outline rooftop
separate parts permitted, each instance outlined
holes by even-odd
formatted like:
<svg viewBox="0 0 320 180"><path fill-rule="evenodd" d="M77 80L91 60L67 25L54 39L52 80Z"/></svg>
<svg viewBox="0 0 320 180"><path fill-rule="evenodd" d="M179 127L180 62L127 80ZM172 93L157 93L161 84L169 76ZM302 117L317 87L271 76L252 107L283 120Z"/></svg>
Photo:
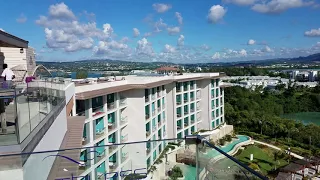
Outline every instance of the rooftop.
<svg viewBox="0 0 320 180"><path fill-rule="evenodd" d="M130 89L141 88L141 89L150 88L167 84L174 82L182 82L195 80L208 79L215 79L224 76L224 73L188 73L181 75L161 76L157 77L153 76L127 76L117 77L109 81L99 82L97 78L92 78L84 80L75 80L78 81L86 81L86 84L76 85L76 99L82 100L99 96L112 93L117 92L125 91Z"/></svg>

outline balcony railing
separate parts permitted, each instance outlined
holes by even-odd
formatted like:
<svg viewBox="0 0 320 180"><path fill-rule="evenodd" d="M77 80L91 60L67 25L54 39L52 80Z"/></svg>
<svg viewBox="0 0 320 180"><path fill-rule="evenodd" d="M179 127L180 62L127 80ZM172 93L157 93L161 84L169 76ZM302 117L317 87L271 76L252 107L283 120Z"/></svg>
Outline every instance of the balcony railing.
<svg viewBox="0 0 320 180"><path fill-rule="evenodd" d="M152 116L155 116L155 110L152 111Z"/></svg>
<svg viewBox="0 0 320 180"><path fill-rule="evenodd" d="M108 110L112 110L115 109L115 103L113 102L109 102L111 103L107 103L107 108Z"/></svg>
<svg viewBox="0 0 320 180"><path fill-rule="evenodd" d="M158 123L158 127L160 127L162 124L160 120Z"/></svg>
<svg viewBox="0 0 320 180"><path fill-rule="evenodd" d="M188 99L184 99L184 103L187 103L188 101Z"/></svg>
<svg viewBox="0 0 320 180"><path fill-rule="evenodd" d="M180 118L181 116L181 114L177 114L177 117Z"/></svg>
<svg viewBox="0 0 320 180"><path fill-rule="evenodd" d="M178 88L177 87L176 92L180 93L178 92L181 92L181 90L182 89Z"/></svg>
<svg viewBox="0 0 320 180"><path fill-rule="evenodd" d="M96 150L95 156L96 154L96 159L95 163L97 163L102 159L105 157L106 157L106 150L105 150L101 152L99 152Z"/></svg>
<svg viewBox="0 0 320 180"><path fill-rule="evenodd" d="M152 128L152 132L156 131L157 127L156 129L156 126L153 126Z"/></svg>
<svg viewBox="0 0 320 180"><path fill-rule="evenodd" d="M193 108L189 110L191 111L189 112L195 112L195 109Z"/></svg>
<svg viewBox="0 0 320 180"><path fill-rule="evenodd" d="M125 98L121 99L120 98L119 105L122 106L123 106L127 104L127 99Z"/></svg>
<svg viewBox="0 0 320 180"><path fill-rule="evenodd" d="M105 132L105 128L101 128L103 129L97 129L95 132L95 139L97 139L103 136L104 136L106 131Z"/></svg>
<svg viewBox="0 0 320 180"><path fill-rule="evenodd" d="M161 107L158 107L157 110L159 113L161 111Z"/></svg>
<svg viewBox="0 0 320 180"><path fill-rule="evenodd" d="M146 103L149 102L149 97L145 97L145 101Z"/></svg>
<svg viewBox="0 0 320 180"><path fill-rule="evenodd" d="M104 114L104 110L103 107L104 109L103 105L101 106L92 108L92 116L94 117L99 115Z"/></svg>
<svg viewBox="0 0 320 180"><path fill-rule="evenodd" d="M128 159L129 156L127 151L126 153L122 153L121 160L122 164L123 163Z"/></svg>
<svg viewBox="0 0 320 180"><path fill-rule="evenodd" d="M126 116L121 116L120 121L121 125L126 124L128 121L128 117Z"/></svg>
<svg viewBox="0 0 320 180"><path fill-rule="evenodd" d="M89 143L90 141L87 137L83 137L82 140L82 145L85 145Z"/></svg>
<svg viewBox="0 0 320 180"><path fill-rule="evenodd" d="M188 111L184 111L184 115L186 115L190 113Z"/></svg>
<svg viewBox="0 0 320 180"><path fill-rule="evenodd" d="M124 143L128 141L128 134L121 136L121 143Z"/></svg>
<svg viewBox="0 0 320 180"><path fill-rule="evenodd" d="M5 82L0 83L0 99L3 112L1 114L2 117L0 121L1 126L0 141L0 146L5 145L15 145L19 144L31 134L36 134L42 136L46 130L42 130L42 128L46 129L50 127L45 126L50 119L54 119L55 120L62 110L65 100L65 89L70 83L58 82L51 80L34 80L28 83L18 84L9 89ZM33 131L37 132L32 133Z"/></svg>
<svg viewBox="0 0 320 180"><path fill-rule="evenodd" d="M150 117L150 115L148 114L147 115L146 113L145 118L147 121Z"/></svg>
<svg viewBox="0 0 320 180"><path fill-rule="evenodd" d="M161 92L157 92L157 97L160 98L161 96Z"/></svg>
<svg viewBox="0 0 320 180"><path fill-rule="evenodd" d="M116 124L114 123L108 123L108 130L111 131L115 129L116 128Z"/></svg>
<svg viewBox="0 0 320 180"><path fill-rule="evenodd" d="M150 146L149 148L146 149L146 153L147 155L150 154L151 150Z"/></svg>
<svg viewBox="0 0 320 180"><path fill-rule="evenodd" d="M181 105L182 104L181 101L177 101L176 103L177 105Z"/></svg>
<svg viewBox="0 0 320 180"><path fill-rule="evenodd" d="M118 166L118 163L116 162L109 161L109 168L111 172L117 171L116 170Z"/></svg>
<svg viewBox="0 0 320 180"><path fill-rule="evenodd" d="M194 101L196 99L194 97L190 97L190 101Z"/></svg>
<svg viewBox="0 0 320 180"><path fill-rule="evenodd" d="M151 97L152 100L155 100L155 94L152 94Z"/></svg>
<svg viewBox="0 0 320 180"><path fill-rule="evenodd" d="M146 138L147 138L151 135L150 131L147 131L146 134Z"/></svg>
<svg viewBox="0 0 320 180"><path fill-rule="evenodd" d="M195 122L195 120L191 120L191 124L194 124Z"/></svg>
<svg viewBox="0 0 320 180"><path fill-rule="evenodd" d="M248 180L255 179L266 180L269 179L249 167L250 161L243 163L239 161L230 155L235 152L237 148L244 147L246 151L246 144L251 143L251 139L247 137L242 141L235 144L231 150L227 152L212 144L202 136L188 136L188 138L181 137L177 140L182 143L178 145L174 145L176 149L180 149L176 153L175 158L165 158L166 154L170 153L170 148L162 148L161 153L157 153L157 156L153 157L150 145L154 143L157 145L164 142L176 144L174 140L168 139L135 142L130 144L130 152L136 152L140 158L132 158L129 167L121 166L121 171L131 171L131 166L144 167L158 166L158 163L152 164L152 158L160 159L161 166L165 169L169 169L175 166L180 166L183 162L182 174L186 176L185 179L243 179ZM85 162L79 161L80 151L85 150L91 154L93 148L101 148L99 147L91 147L85 148L81 147L77 147L60 151L51 150L47 151L40 151L21 154L0 154L0 170L6 173L6 177L17 177L15 169L20 168L31 168L43 173L34 173L34 171L24 171L24 180L43 179L71 179L75 177L81 179L84 172L88 170L92 161L87 159ZM109 172L117 172L119 165L124 163L130 155L122 152L116 155L120 157L119 161L109 159L105 162L106 168L102 170L100 169L92 170L103 179L110 177ZM108 156L114 154L117 147L122 147L126 144L119 144L115 145L105 145L109 150ZM166 172L153 168L160 177L166 177ZM139 174L153 175L147 169L140 169ZM28 167L23 166L21 160L26 160ZM196 146L196 142L201 142L202 146ZM130 154L131 158L137 155L135 154ZM232 142L226 142L229 147ZM159 156L162 152L164 156ZM29 154L29 159L25 154ZM186 148L191 146L195 148ZM32 161L36 159L41 161ZM62 159L62 156L67 157ZM262 173L269 173L260 171ZM192 164L192 166L186 164Z"/></svg>

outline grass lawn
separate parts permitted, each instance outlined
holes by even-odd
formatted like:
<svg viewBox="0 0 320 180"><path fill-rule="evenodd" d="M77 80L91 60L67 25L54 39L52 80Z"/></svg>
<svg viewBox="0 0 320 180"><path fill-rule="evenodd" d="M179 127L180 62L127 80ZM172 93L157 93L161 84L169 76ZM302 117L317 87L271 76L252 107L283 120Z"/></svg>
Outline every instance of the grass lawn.
<svg viewBox="0 0 320 180"><path fill-rule="evenodd" d="M278 160L275 161L275 157L274 152L276 152L276 150L263 146L251 145L245 148L242 152L237 154L235 158L248 165L255 170L259 170L262 174L267 175L269 171L270 171L274 170L275 166L277 168L282 167L288 164L287 159L288 156L283 154L282 156L278 156ZM253 154L253 161L250 161L250 154Z"/></svg>

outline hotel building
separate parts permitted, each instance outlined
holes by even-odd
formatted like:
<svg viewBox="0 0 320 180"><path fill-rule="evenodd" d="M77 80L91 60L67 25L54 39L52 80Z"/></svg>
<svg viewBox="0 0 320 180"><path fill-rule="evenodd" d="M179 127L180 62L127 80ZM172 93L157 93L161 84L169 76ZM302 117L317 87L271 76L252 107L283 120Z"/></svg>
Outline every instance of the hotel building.
<svg viewBox="0 0 320 180"><path fill-rule="evenodd" d="M85 120L82 143L84 147L89 147L140 141L147 141L143 143L94 148L92 152L87 149L81 150L80 159L84 165L79 168L79 174L87 179L104 179L105 172L118 172L127 170L136 169L149 168L157 159L166 146L166 142L162 141L157 141L147 142L150 140L156 140L172 138L183 138L201 129L210 130L217 128L220 124L224 123L224 97L223 89L220 85L220 77L225 74L213 73L201 73L197 74L190 74L163 76L131 76L119 77L107 80L90 79L87 83L75 82L75 97L76 101L72 112L73 116L85 116ZM119 176L112 179L124 179ZM112 173L108 177L112 177Z"/></svg>

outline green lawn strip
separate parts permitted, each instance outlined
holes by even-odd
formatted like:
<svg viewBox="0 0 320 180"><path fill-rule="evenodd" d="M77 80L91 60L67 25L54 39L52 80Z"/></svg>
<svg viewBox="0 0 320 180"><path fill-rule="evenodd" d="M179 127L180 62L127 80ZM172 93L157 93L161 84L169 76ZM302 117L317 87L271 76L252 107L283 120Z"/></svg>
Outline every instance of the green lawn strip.
<svg viewBox="0 0 320 180"><path fill-rule="evenodd" d="M261 172L262 173L266 175L270 171L274 169L274 167L278 167L277 168L285 166L287 163L287 161L283 159L280 159L276 161L275 162L273 152L276 152L273 149L265 147L261 148L257 146L253 145L249 145L251 146L247 146L240 154L236 155L236 158L242 162L250 166L255 166L251 164L255 164L258 165ZM253 154L253 161L250 161L250 154Z"/></svg>

